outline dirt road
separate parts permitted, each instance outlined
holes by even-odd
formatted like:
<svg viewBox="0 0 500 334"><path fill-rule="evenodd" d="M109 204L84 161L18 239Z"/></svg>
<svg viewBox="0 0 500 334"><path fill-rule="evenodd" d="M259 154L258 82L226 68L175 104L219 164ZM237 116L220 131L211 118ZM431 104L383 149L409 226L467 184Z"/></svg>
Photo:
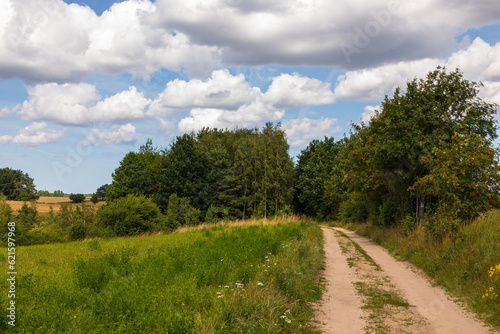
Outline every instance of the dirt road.
<svg viewBox="0 0 500 334"><path fill-rule="evenodd" d="M328 333L415 333L464 334L499 333L491 331L451 300L441 288L432 286L426 276L422 274L408 263L395 260L384 248L353 232L338 228L324 228L326 261L325 276L327 287L323 300L317 311L317 320L321 322L323 332Z"/></svg>

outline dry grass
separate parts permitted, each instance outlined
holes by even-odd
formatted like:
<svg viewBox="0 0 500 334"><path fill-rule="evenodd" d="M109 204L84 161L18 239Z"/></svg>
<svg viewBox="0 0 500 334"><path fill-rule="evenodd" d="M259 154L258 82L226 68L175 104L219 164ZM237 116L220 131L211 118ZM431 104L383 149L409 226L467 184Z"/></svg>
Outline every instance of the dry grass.
<svg viewBox="0 0 500 334"><path fill-rule="evenodd" d="M49 197L41 196L36 202L36 206L38 213L42 214L50 212L51 207L56 212L59 210L61 202L62 203L72 202L68 197ZM24 203L23 201L6 201L12 209L14 214L17 214L18 210L20 210ZM100 207L101 203L95 205L97 210ZM86 197L86 201L90 201L90 197Z"/></svg>
<svg viewBox="0 0 500 334"><path fill-rule="evenodd" d="M184 226L176 229L174 233L181 233L191 231L200 230L216 226L227 227L252 226L252 225L267 226L283 224L295 223L299 221L311 221L310 219L304 216L290 215L288 216L281 216L270 218L254 218L243 220L222 221L217 223L204 223L199 225L193 226Z"/></svg>

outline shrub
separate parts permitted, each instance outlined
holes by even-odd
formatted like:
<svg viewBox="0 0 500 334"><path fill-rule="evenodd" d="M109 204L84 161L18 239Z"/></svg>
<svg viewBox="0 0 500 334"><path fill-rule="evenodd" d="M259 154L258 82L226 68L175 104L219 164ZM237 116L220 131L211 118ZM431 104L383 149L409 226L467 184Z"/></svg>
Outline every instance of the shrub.
<svg viewBox="0 0 500 334"><path fill-rule="evenodd" d="M94 193L91 198L90 200L93 204L97 204L99 202L99 198L97 194L95 193Z"/></svg>
<svg viewBox="0 0 500 334"><path fill-rule="evenodd" d="M69 199L74 203L81 203L85 201L85 195L81 194L70 194Z"/></svg>
<svg viewBox="0 0 500 334"><path fill-rule="evenodd" d="M182 197L178 197L176 194L172 194L169 198L167 209L167 227L170 229L175 229L180 226L189 226L196 225L200 223L200 211L192 206L190 202L189 198Z"/></svg>
<svg viewBox="0 0 500 334"><path fill-rule="evenodd" d="M111 202L101 207L97 212L97 223L104 228L109 228L114 234L119 236L124 235L130 235L157 230L163 228L163 219L160 210L152 200L143 196L135 197L137 196L129 195Z"/></svg>
<svg viewBox="0 0 500 334"><path fill-rule="evenodd" d="M26 237L25 245L36 245L41 244L60 243L65 242L66 240L64 232L60 229L56 227L36 227L26 232L25 238Z"/></svg>

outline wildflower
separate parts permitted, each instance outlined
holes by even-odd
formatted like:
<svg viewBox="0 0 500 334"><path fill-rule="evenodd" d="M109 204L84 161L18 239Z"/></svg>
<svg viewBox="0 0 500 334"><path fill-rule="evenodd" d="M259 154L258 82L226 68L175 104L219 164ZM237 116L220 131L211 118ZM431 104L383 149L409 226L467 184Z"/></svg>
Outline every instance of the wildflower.
<svg viewBox="0 0 500 334"><path fill-rule="evenodd" d="M257 285L259 286L263 286L264 284L260 282L258 282Z"/></svg>

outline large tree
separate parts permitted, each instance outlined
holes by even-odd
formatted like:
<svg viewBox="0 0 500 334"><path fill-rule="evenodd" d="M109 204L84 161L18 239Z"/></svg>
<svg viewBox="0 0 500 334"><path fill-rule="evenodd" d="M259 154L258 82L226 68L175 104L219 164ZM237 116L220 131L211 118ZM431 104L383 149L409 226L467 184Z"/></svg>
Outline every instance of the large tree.
<svg viewBox="0 0 500 334"><path fill-rule="evenodd" d="M33 178L32 180L27 173L24 173L20 170L14 170L10 168L4 168L0 170L0 194L4 194L8 200L12 200L29 201L37 199L36 191Z"/></svg>
<svg viewBox="0 0 500 334"><path fill-rule="evenodd" d="M343 157L348 163L349 169L346 173L346 178L352 190L360 191L367 202L372 218L385 220L388 216L402 218L413 210L417 219L422 219L424 211L428 208L435 209L438 201L435 189L429 185L430 179L428 175L436 172L436 162L446 154L458 153L457 145L476 145L485 150L461 150L462 154L469 154L463 159L473 159L483 152L490 152L492 142L496 137L497 124L493 117L496 113L496 105L484 102L478 95L481 84L466 80L458 69L448 73L445 68L439 67L427 75L426 79L415 79L407 83L405 93L397 88L392 98L386 97L380 110L376 112L368 125L354 126L355 131L347 141L347 149L343 151ZM497 169L486 169L493 180ZM496 195L496 187L492 185L486 190ZM472 204L481 213L486 206ZM449 170L441 177L451 177L453 170ZM481 187L480 182L473 182L472 187ZM479 138L481 144L477 144L473 138ZM475 213L466 215L473 218ZM494 160L493 155L490 162Z"/></svg>

